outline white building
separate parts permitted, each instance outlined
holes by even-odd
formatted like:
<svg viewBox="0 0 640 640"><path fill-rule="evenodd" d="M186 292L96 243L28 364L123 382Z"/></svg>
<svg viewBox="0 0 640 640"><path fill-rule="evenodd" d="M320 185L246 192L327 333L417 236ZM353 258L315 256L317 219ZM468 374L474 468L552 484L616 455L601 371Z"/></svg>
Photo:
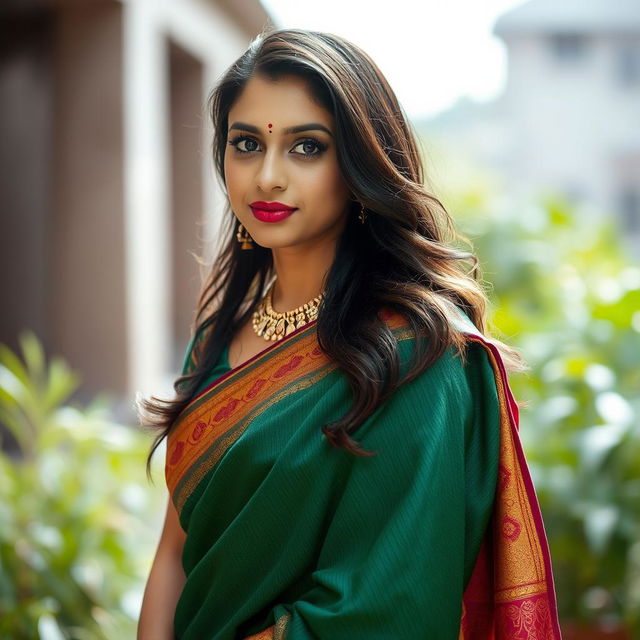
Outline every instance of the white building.
<svg viewBox="0 0 640 640"><path fill-rule="evenodd" d="M502 15L494 25L494 34L503 40L507 49L508 71L505 92L492 102L480 105L465 99L429 123L427 131L443 134L458 147L468 148L480 163L497 169L504 177L504 187L519 195L560 193L597 215L617 218L622 233L640 246L640 0L529 0Z"/></svg>
<svg viewBox="0 0 640 640"><path fill-rule="evenodd" d="M640 237L640 0L531 0L500 17L494 27L494 33L504 40L508 53L508 75L502 106L511 126L508 166L513 180L532 187L557 190L578 201L586 202L605 214L614 213L620 215L623 231Z"/></svg>

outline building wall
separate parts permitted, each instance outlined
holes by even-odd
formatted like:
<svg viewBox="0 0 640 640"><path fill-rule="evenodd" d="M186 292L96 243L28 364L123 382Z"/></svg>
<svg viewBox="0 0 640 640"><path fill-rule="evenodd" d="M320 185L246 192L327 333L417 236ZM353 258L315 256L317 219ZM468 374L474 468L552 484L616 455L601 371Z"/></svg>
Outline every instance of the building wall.
<svg viewBox="0 0 640 640"><path fill-rule="evenodd" d="M210 151L210 129L205 108L206 97L224 69L242 52L255 33L270 24L259 2L243 0L241 15L234 3L199 0L89 0L78 2L31 0L0 7L0 98L3 144L0 148L0 183L3 193L0 263L9 277L2 279L0 294L9 304L0 318L0 340L15 349L19 330L30 327L44 343L48 355L62 355L83 378L79 395L85 400L105 391L121 401L122 419L134 419L132 394L169 396L188 341L203 270L193 254L212 262L219 246L218 228L226 200L214 176Z"/></svg>
<svg viewBox="0 0 640 640"><path fill-rule="evenodd" d="M52 191L51 165L53 129L52 74L52 43L53 15L48 12L15 16L3 16L0 22L1 53L0 58L0 188L1 197L0 270L0 298L3 302L3 311L0 315L0 340L14 350L18 349L18 334L25 329L33 331L48 345L50 341L50 329L46 314L51 244L49 234Z"/></svg>
<svg viewBox="0 0 640 640"><path fill-rule="evenodd" d="M620 82L619 57L622 46L635 47L640 54L640 34L636 37L604 34L585 36L584 53L573 58L556 56L550 36L524 35L505 39L508 49L508 74L504 103L510 129L508 156L512 161L504 164L511 167L511 181L533 191L554 190L566 194L576 201L589 202L594 210L606 214L615 214L619 209L619 183L625 179L618 172L616 157L631 144L640 149L640 81L625 85ZM640 174L634 178L640 183Z"/></svg>
<svg viewBox="0 0 640 640"><path fill-rule="evenodd" d="M204 177L201 164L210 158L210 145L205 145L202 124L207 115L202 99L204 88L203 66L200 61L176 44L171 43L169 52L170 118L171 227L173 268L171 286L173 294L171 303L172 321L172 368L178 371L184 358L185 338L194 319L194 312L201 283L194 256L201 250L204 217Z"/></svg>
<svg viewBox="0 0 640 640"><path fill-rule="evenodd" d="M52 339L51 346L83 374L83 390L108 389L113 392L123 392L127 387L127 361L124 235L123 134L122 90L123 68L122 48L123 10L119 2L100 2L81 5L62 5L56 12L54 35L55 84L54 99L54 160L52 164L54 192L50 239L52 256L48 315Z"/></svg>
<svg viewBox="0 0 640 640"><path fill-rule="evenodd" d="M210 126L203 108L208 93L223 72L244 49L253 35L243 31L229 14L210 4L195 0L186 0L158 3L152 0L140 0L125 4L124 81L125 147L124 151L126 264L127 268L127 337L131 356L128 360L128 388L130 393L169 395L190 336L186 317L192 318L201 270L188 253L191 249L209 261L215 260L219 239L217 232L226 199L213 175L210 153L204 151L210 147ZM180 122L184 120L198 123L198 132L191 138ZM197 182L196 161L202 182L199 196L189 192ZM197 162L190 145L199 137ZM186 114L198 103L197 116ZM191 224L200 215L199 226ZM176 236L176 223L182 228ZM172 152L183 154L172 159ZM180 77L180 65L185 75Z"/></svg>

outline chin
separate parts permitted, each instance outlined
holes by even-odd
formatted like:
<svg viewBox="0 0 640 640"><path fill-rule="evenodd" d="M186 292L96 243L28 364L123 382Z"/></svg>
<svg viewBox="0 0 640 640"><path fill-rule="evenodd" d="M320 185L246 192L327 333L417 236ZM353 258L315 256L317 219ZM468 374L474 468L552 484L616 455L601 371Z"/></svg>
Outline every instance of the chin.
<svg viewBox="0 0 640 640"><path fill-rule="evenodd" d="M305 244L305 241L303 240L296 241L295 239L278 239L274 238L270 239L265 239L261 241L257 241L254 237L254 241L262 247L269 249L280 249Z"/></svg>
<svg viewBox="0 0 640 640"><path fill-rule="evenodd" d="M306 245L314 239L304 236L304 237L294 233L288 233L283 230L275 230L275 228L273 233L264 233L253 236L255 242L264 248L275 249L279 249Z"/></svg>

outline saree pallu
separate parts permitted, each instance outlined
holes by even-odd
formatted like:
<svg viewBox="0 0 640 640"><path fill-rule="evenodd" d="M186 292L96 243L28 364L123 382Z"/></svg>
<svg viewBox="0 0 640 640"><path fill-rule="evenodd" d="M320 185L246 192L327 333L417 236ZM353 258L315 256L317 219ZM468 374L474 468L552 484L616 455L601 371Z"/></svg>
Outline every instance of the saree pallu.
<svg viewBox="0 0 640 640"><path fill-rule="evenodd" d="M175 637L181 640L273 639L278 640L519 640L560 640L551 563L539 507L518 436L517 411L497 349L462 316L454 321L470 340L464 362L450 349L415 380L403 384L351 436L375 456L361 458L330 445L320 427L342 416L351 405L351 391L345 376L319 347L313 321L231 370L223 353L210 378L178 418L167 440L166 481L186 535L182 559L186 580L174 616ZM401 375L406 372L415 341L403 316L386 310L381 313L397 341ZM185 362L185 371L193 364L193 338Z"/></svg>

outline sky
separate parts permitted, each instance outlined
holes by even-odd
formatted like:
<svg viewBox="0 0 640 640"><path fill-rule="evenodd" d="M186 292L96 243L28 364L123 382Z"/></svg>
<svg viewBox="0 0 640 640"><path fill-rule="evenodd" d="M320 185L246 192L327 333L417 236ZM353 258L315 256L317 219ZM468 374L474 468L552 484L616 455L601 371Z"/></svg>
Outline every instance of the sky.
<svg viewBox="0 0 640 640"><path fill-rule="evenodd" d="M317 2L298 0L260 0L279 27L296 27L331 32L351 40L370 55L387 78L406 112L413 119L429 117L450 106L463 95L485 102L500 93L506 79L506 50L502 41L492 35L491 29L498 16L513 7L523 4L523 0L394 0L388 3L377 0L324 0Z"/></svg>

